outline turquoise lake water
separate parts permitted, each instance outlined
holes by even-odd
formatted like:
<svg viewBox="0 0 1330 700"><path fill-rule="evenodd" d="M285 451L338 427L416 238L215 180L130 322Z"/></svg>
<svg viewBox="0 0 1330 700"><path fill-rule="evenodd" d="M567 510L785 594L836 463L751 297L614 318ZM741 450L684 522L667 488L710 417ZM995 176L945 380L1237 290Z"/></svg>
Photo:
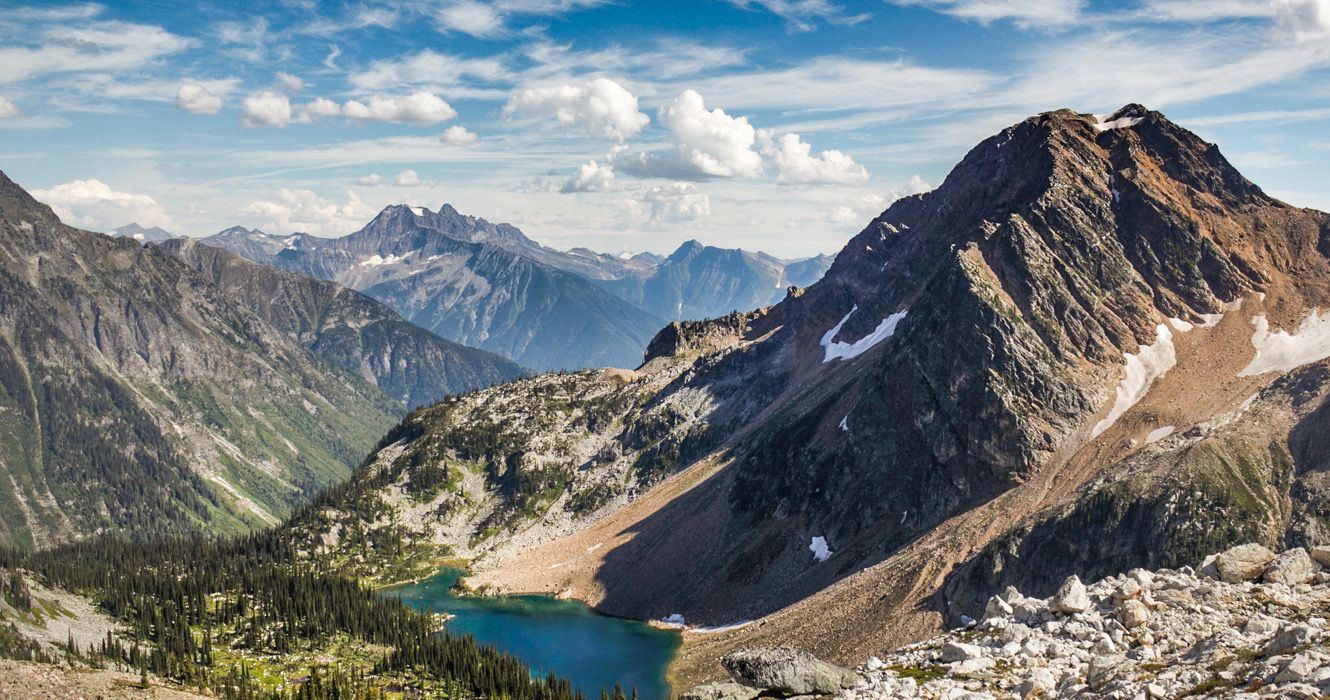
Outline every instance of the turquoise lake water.
<svg viewBox="0 0 1330 700"><path fill-rule="evenodd" d="M580 602L535 595L488 597L455 596L450 588L465 572L448 568L419 583L389 589L388 594L398 596L411 607L456 615L445 624L451 635L469 634L481 643L490 644L525 661L535 672L553 672L572 681L590 700L598 699L601 688L608 690L617 682L629 695L635 686L641 700L668 700L670 691L664 675L681 641L677 632L653 628L645 623L599 615Z"/></svg>

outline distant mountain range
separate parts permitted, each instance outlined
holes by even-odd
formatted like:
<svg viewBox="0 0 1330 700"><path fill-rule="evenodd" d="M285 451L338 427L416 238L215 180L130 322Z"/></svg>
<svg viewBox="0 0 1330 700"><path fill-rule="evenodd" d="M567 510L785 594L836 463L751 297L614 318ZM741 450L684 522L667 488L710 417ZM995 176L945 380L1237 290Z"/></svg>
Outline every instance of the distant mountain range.
<svg viewBox="0 0 1330 700"><path fill-rule="evenodd" d="M143 537L174 533L238 531L280 519L316 489L342 479L409 406L518 377L523 371L511 362L434 337L368 298L330 283L271 270L184 240L157 247L65 227L51 210L0 173L0 543L28 548L109 531Z"/></svg>
<svg viewBox="0 0 1330 700"><path fill-rule="evenodd" d="M669 320L705 318L767 305L784 297L787 286L804 286L816 280L831 263L827 256L789 263L764 254L708 247L691 240L667 259L646 253L623 258L582 249L559 252L536 243L515 227L461 214L448 204L434 212L422 207L397 205L386 208L361 230L339 239L326 239L299 233L281 236L235 227L203 239L204 244L220 247L264 265L339 282L379 300L414 323L457 342L495 352L540 371L600 366L636 367L649 338Z"/></svg>
<svg viewBox="0 0 1330 700"><path fill-rule="evenodd" d="M143 243L159 243L171 240L178 236L158 227L150 227L146 228L136 223L132 223L115 229L107 234L113 237L130 238Z"/></svg>

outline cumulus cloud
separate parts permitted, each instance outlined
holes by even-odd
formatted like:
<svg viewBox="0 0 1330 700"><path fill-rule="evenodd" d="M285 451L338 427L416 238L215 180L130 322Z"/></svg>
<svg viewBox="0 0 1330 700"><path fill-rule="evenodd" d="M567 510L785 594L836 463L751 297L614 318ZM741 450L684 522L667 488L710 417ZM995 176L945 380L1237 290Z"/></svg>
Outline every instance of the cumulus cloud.
<svg viewBox="0 0 1330 700"><path fill-rule="evenodd" d="M478 140L478 136L459 125L453 125L444 130L440 137L440 141L445 144L453 146L462 146L474 143Z"/></svg>
<svg viewBox="0 0 1330 700"><path fill-rule="evenodd" d="M131 223L137 223L149 227L153 226L170 227L172 222L164 207L149 195L119 192L98 179L86 179L57 185L49 189L31 191L35 198L51 206L64 223L88 229L105 231Z"/></svg>
<svg viewBox="0 0 1330 700"><path fill-rule="evenodd" d="M6 97L0 96L0 119L5 119L15 117L21 112L14 103Z"/></svg>
<svg viewBox="0 0 1330 700"><path fill-rule="evenodd" d="M665 185L652 187L641 192L636 196L622 198L616 202L625 224L650 229L663 229L678 226L696 224L712 214L709 196L690 183L674 182Z"/></svg>
<svg viewBox="0 0 1330 700"><path fill-rule="evenodd" d="M1290 31L1298 38L1320 37L1330 32L1330 0L1272 0L1277 20L1280 26Z"/></svg>
<svg viewBox="0 0 1330 700"><path fill-rule="evenodd" d="M413 170L407 169L397 174L393 180L393 185L399 187L413 187L420 186L422 182L417 172Z"/></svg>
<svg viewBox="0 0 1330 700"><path fill-rule="evenodd" d="M492 58L466 58L439 53L426 49L417 53L397 58L376 60L365 70L351 74L347 81L356 89L369 92L399 89L409 87L424 87L447 88L450 94L472 94L461 88L463 81L471 79L487 82L495 82L509 77L509 70L502 61Z"/></svg>
<svg viewBox="0 0 1330 700"><path fill-rule="evenodd" d="M383 178L379 175L374 173L357 178L353 181L354 184L362 186L377 186L383 183Z"/></svg>
<svg viewBox="0 0 1330 700"><path fill-rule="evenodd" d="M456 116L456 111L446 102L429 91L418 91L404 98L382 97L372 97L366 102L351 100L342 104L341 113L345 116L354 120L400 123L417 123L430 124L445 121Z"/></svg>
<svg viewBox="0 0 1330 700"><path fill-rule="evenodd" d="M340 104L326 98L318 98L293 108L288 96L279 92L265 91L246 98L244 102L244 120L249 126L272 126L283 127L293 123L307 123L321 117L342 116L351 120L397 123L434 124L456 117L456 111L444 100L427 91L419 91L403 98L376 96L364 101L350 100Z"/></svg>
<svg viewBox="0 0 1330 700"><path fill-rule="evenodd" d="M282 89L289 93L293 94L303 91L305 86L304 80L295 75L282 71L276 72L276 78Z"/></svg>
<svg viewBox="0 0 1330 700"><path fill-rule="evenodd" d="M812 156L810 144L803 142L797 134L787 133L773 140L770 133L763 131L758 135L763 144L761 152L770 157L777 174L777 181L786 184L846 184L866 181L869 176L867 170L849 156L838 150L824 150L817 156Z"/></svg>
<svg viewBox="0 0 1330 700"><path fill-rule="evenodd" d="M445 32L458 32L482 38L488 38L507 33L507 22L515 15L537 15L550 16L601 4L607 0L487 0L483 2L475 0L448 0L437 7L433 14L438 30Z"/></svg>
<svg viewBox="0 0 1330 700"><path fill-rule="evenodd" d="M669 130L679 164L691 169L702 176L726 178L756 178L762 175L762 158L753 148L756 136L755 130L745 117L732 117L719 108L708 111L700 94L692 90L687 90L676 98L672 104L661 109L657 118Z"/></svg>
<svg viewBox="0 0 1330 700"><path fill-rule="evenodd" d="M196 114L215 114L220 111L223 101L221 97L213 93L206 86L196 83L188 82L180 85L176 95L175 104L177 108Z"/></svg>
<svg viewBox="0 0 1330 700"><path fill-rule="evenodd" d="M555 118L560 125L579 127L594 135L600 135L621 141L637 134L650 122L649 117L638 110L638 98L616 82L605 78L598 78L582 84L530 88L513 95L504 107L505 114L537 118Z"/></svg>
<svg viewBox="0 0 1330 700"><path fill-rule="evenodd" d="M246 97L243 102L243 119L246 125L253 127L267 126L284 127L292 123L293 112L289 98L285 94L269 91L265 91Z"/></svg>
<svg viewBox="0 0 1330 700"><path fill-rule="evenodd" d="M828 219L834 223L862 225L883 212L888 205L901 198L930 191L933 187L921 177L916 174L901 186L890 191L884 196L873 194L861 196L848 205L835 207L828 214Z"/></svg>
<svg viewBox="0 0 1330 700"><path fill-rule="evenodd" d="M347 191L345 204L340 204L327 200L308 190L282 188L267 199L255 201L242 210L242 214L261 227L271 231L294 232L298 231L318 235L335 235L349 233L362 227L375 213L372 208L364 204L354 192Z"/></svg>
<svg viewBox="0 0 1330 700"><path fill-rule="evenodd" d="M612 166L608 164L601 164L594 161L590 161L578 167L575 173L565 182L560 191L564 193L587 192L598 192L608 190L614 177L614 171Z"/></svg>
<svg viewBox="0 0 1330 700"><path fill-rule="evenodd" d="M1022 28L1037 27L1060 27L1070 25L1078 20L1087 4L1086 0L887 0L894 4L904 6L919 6L960 18L986 24L1007 19Z"/></svg>

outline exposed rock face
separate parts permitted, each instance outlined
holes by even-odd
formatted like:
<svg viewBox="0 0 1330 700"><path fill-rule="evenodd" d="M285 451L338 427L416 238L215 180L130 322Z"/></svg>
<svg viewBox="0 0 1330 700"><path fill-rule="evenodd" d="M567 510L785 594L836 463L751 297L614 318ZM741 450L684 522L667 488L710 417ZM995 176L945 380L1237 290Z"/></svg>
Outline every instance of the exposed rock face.
<svg viewBox="0 0 1330 700"><path fill-rule="evenodd" d="M332 367L290 336L230 299L206 278L154 246L71 229L9 179L0 174L0 436L0 543L25 547L55 543L107 530L139 537L200 531L227 532L275 522L316 488L342 478L401 413L401 406L362 377Z"/></svg>
<svg viewBox="0 0 1330 700"><path fill-rule="evenodd" d="M721 663L736 682L749 687L756 687L784 695L820 695L833 694L858 684L859 678L855 672L822 661L805 652L786 647L744 649L726 656Z"/></svg>
<svg viewBox="0 0 1330 700"><path fill-rule="evenodd" d="M375 300L331 282L277 270L251 262L225 250L201 244L191 239L174 239L161 247L210 279L234 301L247 308L277 328L286 331L313 352L338 367L368 380L410 408L432 403L448 395L464 393L520 378L525 373L518 365L499 356L447 341L405 320Z"/></svg>

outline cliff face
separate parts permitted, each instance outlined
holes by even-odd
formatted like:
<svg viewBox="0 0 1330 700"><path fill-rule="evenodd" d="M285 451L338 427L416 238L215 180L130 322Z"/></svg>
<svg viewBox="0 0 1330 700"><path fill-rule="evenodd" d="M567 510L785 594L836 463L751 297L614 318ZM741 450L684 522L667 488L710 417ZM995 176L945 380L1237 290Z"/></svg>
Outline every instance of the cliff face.
<svg viewBox="0 0 1330 700"><path fill-rule="evenodd" d="M597 425L598 449L559 452L574 477L547 492L546 505L496 531L476 527L475 520L439 520L427 508L401 507L392 518L422 539L466 536L467 554L479 557L476 581L523 590L567 590L620 614L715 623L762 617L763 624L691 640L680 662L686 675L737 644L797 638L846 660L877 645L927 633L1005 580L1012 558L1040 559L1019 581L1036 591L1104 557L1103 574L1148 562L1173 562L1245 537L1321 539L1327 535L1312 514L1326 511L1313 448L1298 425L1322 403L1300 380L1300 409L1242 415L1260 441L1234 446L1223 417L1281 395L1278 387L1330 357L1319 309L1328 306L1327 215L1274 201L1230 166L1215 147L1142 106L1131 105L1105 119L1064 110L1032 117L975 146L936 191L899 200L850 241L821 280L761 313L669 327L653 341L648 363L604 393L646 407L688 406L682 419L631 411ZM411 483L415 469L454 453L457 426L489 414L488 404L516 404L533 415L563 415L558 399L513 386L435 423L420 419L367 472L385 483ZM473 455L498 473L534 474L557 443L533 434ZM670 477L661 483L632 476L622 497L583 514L540 519L582 497L601 473L610 482L643 461ZM424 440L436 441L440 452L402 462ZM889 630L863 622L889 617L900 623ZM502 494L499 480L466 483Z"/></svg>
<svg viewBox="0 0 1330 700"><path fill-rule="evenodd" d="M51 544L110 530L134 537L187 532L231 532L276 521L318 488L344 477L403 408L360 375L340 370L309 351L294 338L232 300L210 281L157 247L72 229L10 180L0 175L0 542L25 547Z"/></svg>

